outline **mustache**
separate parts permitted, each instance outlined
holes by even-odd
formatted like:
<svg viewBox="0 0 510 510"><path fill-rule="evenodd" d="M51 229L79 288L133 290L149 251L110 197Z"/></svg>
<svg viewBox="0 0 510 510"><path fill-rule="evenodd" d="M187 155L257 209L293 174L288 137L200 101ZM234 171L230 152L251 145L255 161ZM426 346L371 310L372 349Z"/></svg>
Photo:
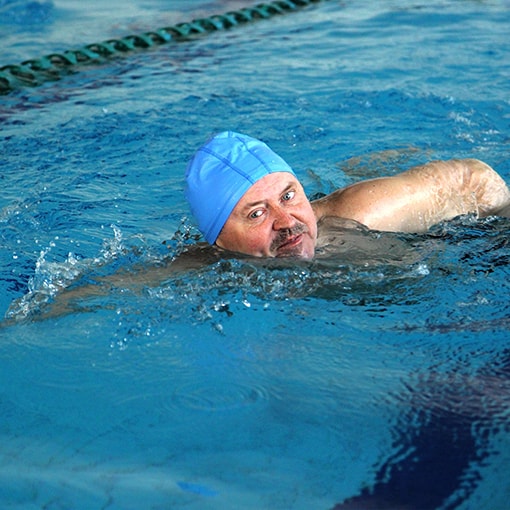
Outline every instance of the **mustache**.
<svg viewBox="0 0 510 510"><path fill-rule="evenodd" d="M271 250L275 251L281 246L286 243L289 239L297 235L303 234L308 232L308 228L302 223L297 223L296 225L290 228L283 229L278 231L275 238L272 241L270 247Z"/></svg>

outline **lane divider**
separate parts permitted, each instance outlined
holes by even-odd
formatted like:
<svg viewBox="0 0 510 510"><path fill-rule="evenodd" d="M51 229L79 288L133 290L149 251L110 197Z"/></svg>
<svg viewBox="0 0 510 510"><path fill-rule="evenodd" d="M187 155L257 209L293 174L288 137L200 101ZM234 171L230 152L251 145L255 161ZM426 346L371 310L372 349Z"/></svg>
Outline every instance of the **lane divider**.
<svg viewBox="0 0 510 510"><path fill-rule="evenodd" d="M65 51L61 53L53 53L40 58L27 60L18 65L5 65L0 68L0 95L5 95L17 89L25 87L35 87L47 82L59 80L64 76L76 72L78 67L89 64L99 64L113 56L146 49L165 44L190 40L195 37L222 30L233 28L246 23L287 13L326 0L277 0L242 9L178 24L168 27L133 35L129 35L120 39L111 39L98 43L88 44L78 49Z"/></svg>

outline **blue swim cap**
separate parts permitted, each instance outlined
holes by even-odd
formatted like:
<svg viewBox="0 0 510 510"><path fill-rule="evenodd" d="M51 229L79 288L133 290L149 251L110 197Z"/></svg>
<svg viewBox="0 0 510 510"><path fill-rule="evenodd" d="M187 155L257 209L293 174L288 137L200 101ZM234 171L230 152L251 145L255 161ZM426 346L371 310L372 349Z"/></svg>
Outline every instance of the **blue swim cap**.
<svg viewBox="0 0 510 510"><path fill-rule="evenodd" d="M214 244L224 225L234 208L245 193L253 184L268 174L278 172L288 172L295 175L290 166L264 143L251 137L230 131L217 134L198 150L189 163L186 173L186 196L188 200L193 214L198 222L199 229L210 244Z"/></svg>

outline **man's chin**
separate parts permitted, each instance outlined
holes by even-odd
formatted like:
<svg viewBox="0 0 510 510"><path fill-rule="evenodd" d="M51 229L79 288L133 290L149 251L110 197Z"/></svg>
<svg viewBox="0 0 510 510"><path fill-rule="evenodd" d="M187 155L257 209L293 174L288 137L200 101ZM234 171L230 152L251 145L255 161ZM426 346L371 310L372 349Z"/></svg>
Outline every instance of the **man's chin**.
<svg viewBox="0 0 510 510"><path fill-rule="evenodd" d="M275 257L280 258L295 258L310 259L314 257L314 247L306 247L302 242L297 245L293 246L283 246L276 250Z"/></svg>

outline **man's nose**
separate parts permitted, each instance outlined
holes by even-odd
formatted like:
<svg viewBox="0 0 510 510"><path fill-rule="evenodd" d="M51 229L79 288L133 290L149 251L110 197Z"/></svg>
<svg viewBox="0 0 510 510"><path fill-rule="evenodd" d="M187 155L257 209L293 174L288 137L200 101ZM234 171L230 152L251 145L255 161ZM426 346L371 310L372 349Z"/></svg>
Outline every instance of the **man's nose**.
<svg viewBox="0 0 510 510"><path fill-rule="evenodd" d="M295 226L296 222L293 216L287 211L281 207L277 207L273 212L274 219L273 220L273 230L282 230L291 228Z"/></svg>

